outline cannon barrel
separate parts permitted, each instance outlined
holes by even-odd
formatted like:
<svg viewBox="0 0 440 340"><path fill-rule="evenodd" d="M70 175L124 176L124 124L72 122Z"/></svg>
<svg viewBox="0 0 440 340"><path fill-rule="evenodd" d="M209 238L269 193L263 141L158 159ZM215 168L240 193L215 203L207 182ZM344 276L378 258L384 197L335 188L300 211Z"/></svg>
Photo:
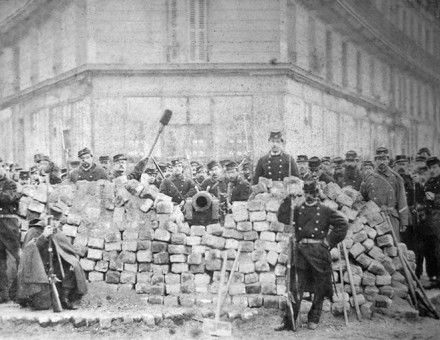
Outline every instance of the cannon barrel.
<svg viewBox="0 0 440 340"><path fill-rule="evenodd" d="M206 211L211 208L212 202L212 197L210 193L206 191L201 191L192 197L192 205L195 211L199 212L203 212Z"/></svg>

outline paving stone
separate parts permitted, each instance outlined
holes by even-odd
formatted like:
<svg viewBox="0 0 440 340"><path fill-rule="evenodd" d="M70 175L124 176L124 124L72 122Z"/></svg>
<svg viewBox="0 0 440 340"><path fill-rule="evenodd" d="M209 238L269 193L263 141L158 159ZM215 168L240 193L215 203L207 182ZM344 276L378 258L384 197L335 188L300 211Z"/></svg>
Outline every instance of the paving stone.
<svg viewBox="0 0 440 340"><path fill-rule="evenodd" d="M388 234L380 236L379 235L376 239L376 242L379 247L386 247L393 246L394 242L393 241L392 235Z"/></svg>
<svg viewBox="0 0 440 340"><path fill-rule="evenodd" d="M151 272L138 272L136 275L136 282L139 283L151 283L151 279L152 275Z"/></svg>
<svg viewBox="0 0 440 340"><path fill-rule="evenodd" d="M387 272L383 265L379 262L375 260L373 260L367 270L376 275L385 275Z"/></svg>
<svg viewBox="0 0 440 340"><path fill-rule="evenodd" d="M151 249L153 253L166 252L168 251L168 243L159 241L153 241L151 245Z"/></svg>
<svg viewBox="0 0 440 340"><path fill-rule="evenodd" d="M253 230L259 232L265 231L269 231L269 223L267 221L261 220L259 221L257 221L253 222Z"/></svg>
<svg viewBox="0 0 440 340"><path fill-rule="evenodd" d="M168 253L171 254L187 254L187 248L185 245L181 245L169 244L168 247Z"/></svg>
<svg viewBox="0 0 440 340"><path fill-rule="evenodd" d="M375 307L382 308L390 308L392 304L392 300L388 297L383 295L376 295L374 298L374 303Z"/></svg>
<svg viewBox="0 0 440 340"><path fill-rule="evenodd" d="M235 229L236 227L236 223L232 214L226 214L225 216L224 227L230 229Z"/></svg>
<svg viewBox="0 0 440 340"><path fill-rule="evenodd" d="M154 232L154 239L160 241L165 242L169 242L171 238L171 235L169 231L168 230L157 228Z"/></svg>
<svg viewBox="0 0 440 340"><path fill-rule="evenodd" d="M137 250L138 245L138 241L134 241L136 240L132 241L122 241L122 250L125 251L129 251L136 252Z"/></svg>
<svg viewBox="0 0 440 340"><path fill-rule="evenodd" d="M156 264L168 264L169 262L169 254L166 252L162 252L154 254L153 255L153 262Z"/></svg>
<svg viewBox="0 0 440 340"><path fill-rule="evenodd" d="M368 272L364 272L362 279L362 285L367 286L375 286L376 282L376 275L375 275L372 273Z"/></svg>
<svg viewBox="0 0 440 340"><path fill-rule="evenodd" d="M373 308L373 303L369 302L363 303L360 307L361 314L363 318L367 319L371 319L372 317L373 311L372 306Z"/></svg>
<svg viewBox="0 0 440 340"><path fill-rule="evenodd" d="M187 256L183 254L172 254L174 255L170 255L170 262L173 263L185 263L187 260Z"/></svg>
<svg viewBox="0 0 440 340"><path fill-rule="evenodd" d="M367 269L373 260L372 258L365 254L361 254L356 258L356 262L360 264L363 268Z"/></svg>
<svg viewBox="0 0 440 340"><path fill-rule="evenodd" d="M268 263L265 261L256 261L254 265L254 267L256 272L268 272L270 271L270 267Z"/></svg>
<svg viewBox="0 0 440 340"><path fill-rule="evenodd" d="M254 242L250 241L240 241L241 249L241 250L243 253L252 252L254 249Z"/></svg>
<svg viewBox="0 0 440 340"><path fill-rule="evenodd" d="M278 253L277 253L274 251L270 251L268 252L267 253L267 258L266 256L267 261L270 265L275 266L278 260Z"/></svg>
<svg viewBox="0 0 440 340"><path fill-rule="evenodd" d="M232 208L232 215L235 222L247 221L249 217L248 211L246 206L234 204Z"/></svg>
<svg viewBox="0 0 440 340"><path fill-rule="evenodd" d="M128 251L121 251L121 252L118 257L119 260L123 263L136 263L136 253Z"/></svg>
<svg viewBox="0 0 440 340"><path fill-rule="evenodd" d="M105 243L105 250L108 251L120 251L122 248L122 242L120 241L116 241L118 242Z"/></svg>
<svg viewBox="0 0 440 340"><path fill-rule="evenodd" d="M107 261L106 261L101 260L97 261L94 269L99 272L107 272L109 266L109 262Z"/></svg>
<svg viewBox="0 0 440 340"><path fill-rule="evenodd" d="M260 235L260 239L266 241L274 242L276 237L275 233L270 231L262 231Z"/></svg>
<svg viewBox="0 0 440 340"><path fill-rule="evenodd" d="M258 233L255 231L250 231L246 232L243 232L243 237L245 241L253 241L258 239Z"/></svg>
<svg viewBox="0 0 440 340"><path fill-rule="evenodd" d="M83 258L81 259L80 260L80 264L83 270L86 271L90 271L94 270L96 262L92 260Z"/></svg>
<svg viewBox="0 0 440 340"><path fill-rule="evenodd" d="M186 243L186 241L187 235L186 235L183 233L174 233L172 234L171 235L171 242L172 244L181 245L185 245Z"/></svg>
<svg viewBox="0 0 440 340"><path fill-rule="evenodd" d="M234 229L224 229L222 236L225 238L229 238L239 240L243 239L243 234L240 232Z"/></svg>
<svg viewBox="0 0 440 340"><path fill-rule="evenodd" d="M201 237L199 236L187 236L186 240L186 244L189 246L200 245L201 243Z"/></svg>
<svg viewBox="0 0 440 340"><path fill-rule="evenodd" d="M219 249L223 249L225 245L225 239L221 237L218 237L213 235L205 234L202 238L202 244L213 248Z"/></svg>
<svg viewBox="0 0 440 340"><path fill-rule="evenodd" d="M364 246L360 243L354 243L354 244L349 251L349 252L355 259L359 256L365 252L365 250Z"/></svg>

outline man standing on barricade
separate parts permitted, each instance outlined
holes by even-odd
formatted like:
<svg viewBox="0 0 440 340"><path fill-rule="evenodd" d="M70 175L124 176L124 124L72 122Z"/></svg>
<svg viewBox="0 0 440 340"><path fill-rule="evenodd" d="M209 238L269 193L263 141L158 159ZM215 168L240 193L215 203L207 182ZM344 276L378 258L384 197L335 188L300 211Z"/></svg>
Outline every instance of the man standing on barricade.
<svg viewBox="0 0 440 340"><path fill-rule="evenodd" d="M283 138L282 133L278 131L279 132L270 132L269 141L271 148L269 153L259 159L254 173L253 184L258 184L260 176L275 181L283 181L284 177L294 176L299 177L297 166L293 157L285 152L284 151L285 142Z"/></svg>
<svg viewBox="0 0 440 340"><path fill-rule="evenodd" d="M19 199L21 194L17 192L17 184L12 180L7 178L5 169L0 165L0 303L2 303L15 299L16 289L16 281L14 280L10 286L8 281L7 268L7 253L9 252L15 260L17 267L19 262L20 236L20 224L16 213ZM16 271L15 267L12 271Z"/></svg>
<svg viewBox="0 0 440 340"><path fill-rule="evenodd" d="M81 164L79 168L75 169L70 173L68 178L70 182L75 183L80 180L92 181L96 181L100 179L108 179L106 171L100 166L95 163L93 157L91 150L86 147L78 152L78 157L81 161Z"/></svg>
<svg viewBox="0 0 440 340"><path fill-rule="evenodd" d="M295 285L292 285L292 294L298 294L299 301L295 307L297 313L300 309L300 304L304 292L310 292L313 296L313 302L308 315L308 329L316 329L321 316L324 298L332 298L333 294L331 277L332 273L330 251L335 246L344 239L348 228L348 224L344 217L334 210L321 204L318 199L318 187L316 181L306 181L304 185L305 202L294 208L293 226L295 230L296 240L291 240L297 243L297 254L292 255L292 266L296 267L298 287L295 292ZM278 211L278 220L287 225L291 224L291 197L287 197L282 203ZM291 323L286 316L282 326L276 330L292 329ZM292 270L290 281L294 281L293 277L295 270Z"/></svg>

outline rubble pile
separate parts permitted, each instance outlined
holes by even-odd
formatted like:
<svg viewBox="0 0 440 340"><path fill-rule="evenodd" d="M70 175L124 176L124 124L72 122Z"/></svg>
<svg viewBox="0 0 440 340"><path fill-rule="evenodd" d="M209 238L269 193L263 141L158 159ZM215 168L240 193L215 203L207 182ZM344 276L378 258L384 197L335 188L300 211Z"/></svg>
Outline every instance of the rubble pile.
<svg viewBox="0 0 440 340"><path fill-rule="evenodd" d="M19 206L19 214L23 219L22 228L23 234L27 229L28 221L45 212L46 206L62 214L61 227L81 255L81 264L90 282L105 282L117 289L135 289L138 294L145 294L149 303L189 306L199 303L215 303L222 263L221 251L226 250L228 255L227 274L231 269L238 249L242 248L237 270L234 274L227 301L241 306L283 308L286 294L287 251L289 227L278 222L276 214L282 200L286 195L283 182L261 181L254 189L253 198L247 202L234 202L231 213L225 216L224 227L217 223L205 226L188 224L179 217L180 212L166 196L158 200L156 195L139 195L145 188L102 181L92 182L79 182L75 185L24 187ZM351 222L345 243L349 256L356 292L352 292L346 270L347 264L337 248L331 250L333 272L338 292L335 296L332 308L335 313L342 312L343 303L348 307L353 304L352 294L356 294L364 314L371 313L372 306L389 307L394 296L405 297L408 292L389 229L382 219L379 208L372 202L363 202L359 193L350 188L340 188L332 182L323 188L322 195L323 203L340 211ZM413 266L415 261L413 253L400 244L401 250ZM339 267L343 268L343 278L339 277ZM343 292L340 285L341 279L344 283Z"/></svg>

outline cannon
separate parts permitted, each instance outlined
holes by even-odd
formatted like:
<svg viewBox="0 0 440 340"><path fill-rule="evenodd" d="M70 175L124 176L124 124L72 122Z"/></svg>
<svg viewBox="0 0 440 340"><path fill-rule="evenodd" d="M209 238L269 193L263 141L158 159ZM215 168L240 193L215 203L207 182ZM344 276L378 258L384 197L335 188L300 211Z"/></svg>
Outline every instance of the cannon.
<svg viewBox="0 0 440 340"><path fill-rule="evenodd" d="M218 199L206 191L201 191L192 197L186 200L184 208L184 212L185 218L190 224L195 225L205 225L218 222L220 217L220 203Z"/></svg>

